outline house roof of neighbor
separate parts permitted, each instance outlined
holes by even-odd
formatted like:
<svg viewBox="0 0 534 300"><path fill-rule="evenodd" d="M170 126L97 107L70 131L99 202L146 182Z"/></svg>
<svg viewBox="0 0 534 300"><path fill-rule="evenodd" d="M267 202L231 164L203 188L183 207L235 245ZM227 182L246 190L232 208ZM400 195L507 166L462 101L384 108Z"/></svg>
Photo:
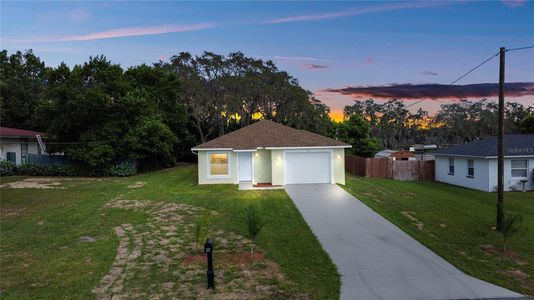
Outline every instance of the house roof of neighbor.
<svg viewBox="0 0 534 300"><path fill-rule="evenodd" d="M440 156L458 156L481 157L497 157L497 137L493 136L482 140L437 150L433 154ZM505 135L504 144L504 156L534 156L534 134L511 134L509 135Z"/></svg>
<svg viewBox="0 0 534 300"><path fill-rule="evenodd" d="M0 127L0 137L18 137L31 138L35 138L37 134L38 135L44 136L44 133L35 131L25 130L13 128L4 127Z"/></svg>
<svg viewBox="0 0 534 300"><path fill-rule="evenodd" d="M194 147L193 150L212 149L254 150L258 148L280 148L303 147L351 147L351 145L314 133L308 131L295 129L269 120L262 120L257 122Z"/></svg>

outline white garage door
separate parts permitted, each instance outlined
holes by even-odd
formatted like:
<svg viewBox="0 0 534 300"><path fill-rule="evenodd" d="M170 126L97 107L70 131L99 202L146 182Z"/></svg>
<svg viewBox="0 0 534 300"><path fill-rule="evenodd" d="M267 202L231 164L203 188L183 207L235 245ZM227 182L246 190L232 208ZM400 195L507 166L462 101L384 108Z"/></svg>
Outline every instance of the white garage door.
<svg viewBox="0 0 534 300"><path fill-rule="evenodd" d="M286 152L285 163L285 177L286 184L315 183L331 183L331 156L330 152Z"/></svg>

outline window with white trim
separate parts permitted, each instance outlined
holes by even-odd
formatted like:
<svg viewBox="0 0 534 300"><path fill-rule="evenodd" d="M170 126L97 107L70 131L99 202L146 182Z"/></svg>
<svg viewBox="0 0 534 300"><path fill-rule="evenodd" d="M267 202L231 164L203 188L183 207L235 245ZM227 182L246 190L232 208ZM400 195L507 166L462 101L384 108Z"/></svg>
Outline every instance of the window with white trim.
<svg viewBox="0 0 534 300"><path fill-rule="evenodd" d="M454 175L454 158L449 158L449 173L447 174L451 175Z"/></svg>
<svg viewBox="0 0 534 300"><path fill-rule="evenodd" d="M518 178L526 178L528 177L527 173L528 165L528 161L526 160L511 160L511 177Z"/></svg>
<svg viewBox="0 0 534 300"><path fill-rule="evenodd" d="M467 162L467 177L472 178L474 177L474 160L472 159L468 159Z"/></svg>
<svg viewBox="0 0 534 300"><path fill-rule="evenodd" d="M209 174L212 176L228 176L229 174L228 157L228 153L210 153L209 156Z"/></svg>

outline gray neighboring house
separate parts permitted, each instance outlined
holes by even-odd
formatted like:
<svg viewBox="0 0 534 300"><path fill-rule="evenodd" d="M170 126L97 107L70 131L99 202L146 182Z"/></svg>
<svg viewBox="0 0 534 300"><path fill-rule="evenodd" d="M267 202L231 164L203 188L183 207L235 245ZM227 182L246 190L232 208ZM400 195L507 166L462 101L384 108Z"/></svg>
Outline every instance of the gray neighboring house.
<svg viewBox="0 0 534 300"><path fill-rule="evenodd" d="M494 192L497 188L497 136L481 140L435 151L435 180L451 184L488 192ZM514 134L505 136L504 148L505 152L504 173L504 188L506 191L517 190L534 190L534 180L533 176L534 162L534 134Z"/></svg>
<svg viewBox="0 0 534 300"><path fill-rule="evenodd" d="M18 165L25 163L26 161L27 154L41 154L41 149L39 146L37 139L37 135L42 136L45 134L41 132L4 127L0 127L0 159L10 161Z"/></svg>

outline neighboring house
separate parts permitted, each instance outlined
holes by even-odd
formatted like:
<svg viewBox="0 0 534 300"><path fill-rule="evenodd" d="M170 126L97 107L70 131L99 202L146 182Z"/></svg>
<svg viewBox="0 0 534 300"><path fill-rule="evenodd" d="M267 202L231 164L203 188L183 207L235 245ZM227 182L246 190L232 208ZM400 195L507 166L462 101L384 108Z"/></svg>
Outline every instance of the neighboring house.
<svg viewBox="0 0 534 300"><path fill-rule="evenodd" d="M388 149L377 152L374 157L377 158L391 158L394 160L416 160L415 154L413 152L404 150L386 150Z"/></svg>
<svg viewBox="0 0 534 300"><path fill-rule="evenodd" d="M0 159L10 161L18 165L25 163L27 154L42 154L37 139L37 135L42 136L45 134L41 132L4 127L0 127Z"/></svg>
<svg viewBox="0 0 534 300"><path fill-rule="evenodd" d="M491 137L483 140L438 150L434 153L436 157L435 164L435 180L439 181L470 188L490 192L496 191L497 187L497 137ZM534 181L532 172L534 167L534 134L528 134L522 135L519 134L515 135L506 135L504 142L505 157L504 166L504 186L505 190L534 190Z"/></svg>
<svg viewBox="0 0 534 300"><path fill-rule="evenodd" d="M351 145L314 133L285 126L269 120L263 120L192 148L198 155L198 184L237 184L243 182L248 182L255 184L279 186L289 184L312 183L345 183L344 150L351 147Z"/></svg>

